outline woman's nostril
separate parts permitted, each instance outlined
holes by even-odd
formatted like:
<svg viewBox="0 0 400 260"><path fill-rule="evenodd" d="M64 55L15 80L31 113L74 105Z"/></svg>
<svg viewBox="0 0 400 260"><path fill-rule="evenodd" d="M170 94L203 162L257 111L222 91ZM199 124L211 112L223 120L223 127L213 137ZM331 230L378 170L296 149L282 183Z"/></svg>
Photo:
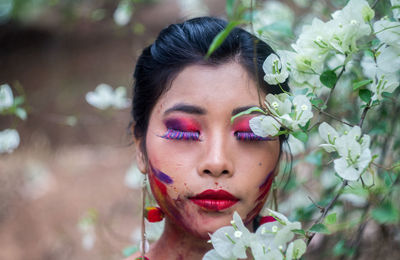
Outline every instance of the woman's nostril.
<svg viewBox="0 0 400 260"><path fill-rule="evenodd" d="M229 171L228 170L224 170L223 169L222 174L229 174Z"/></svg>
<svg viewBox="0 0 400 260"><path fill-rule="evenodd" d="M211 171L207 169L203 171L205 172L203 173L210 174L211 174Z"/></svg>

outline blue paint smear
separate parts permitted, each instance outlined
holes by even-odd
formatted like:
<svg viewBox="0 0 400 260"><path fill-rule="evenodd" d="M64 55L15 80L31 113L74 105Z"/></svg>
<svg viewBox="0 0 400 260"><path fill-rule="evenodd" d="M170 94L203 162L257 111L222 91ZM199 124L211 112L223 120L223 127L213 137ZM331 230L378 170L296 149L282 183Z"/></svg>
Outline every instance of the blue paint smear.
<svg viewBox="0 0 400 260"><path fill-rule="evenodd" d="M268 182L271 177L272 177L275 170L275 169L273 170L269 173L264 181L259 187L259 188L263 188Z"/></svg>
<svg viewBox="0 0 400 260"><path fill-rule="evenodd" d="M173 182L173 181L170 176L169 176L161 171L157 169L156 169L150 165L152 171L157 179L158 179L162 182L168 184L172 184Z"/></svg>

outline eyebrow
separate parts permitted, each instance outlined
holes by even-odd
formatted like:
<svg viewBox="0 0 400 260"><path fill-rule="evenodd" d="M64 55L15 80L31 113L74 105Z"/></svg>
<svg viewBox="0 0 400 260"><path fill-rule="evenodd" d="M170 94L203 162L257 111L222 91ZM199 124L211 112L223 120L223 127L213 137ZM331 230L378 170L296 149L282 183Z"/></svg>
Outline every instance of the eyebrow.
<svg viewBox="0 0 400 260"><path fill-rule="evenodd" d="M237 114L238 114L249 109L253 107L255 107L255 105L251 106L245 106L236 108L232 110L232 114L230 115L235 116Z"/></svg>
<svg viewBox="0 0 400 260"><path fill-rule="evenodd" d="M207 111L203 108L198 106L191 105L183 103L179 103L168 109L164 112L164 115L171 114L169 113L176 112L182 112L190 114L204 115Z"/></svg>

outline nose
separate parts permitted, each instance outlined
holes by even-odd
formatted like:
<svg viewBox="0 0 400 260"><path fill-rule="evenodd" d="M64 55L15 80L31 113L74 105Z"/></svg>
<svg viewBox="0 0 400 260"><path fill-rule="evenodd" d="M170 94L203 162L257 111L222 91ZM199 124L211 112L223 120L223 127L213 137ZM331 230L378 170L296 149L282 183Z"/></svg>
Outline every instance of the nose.
<svg viewBox="0 0 400 260"><path fill-rule="evenodd" d="M201 175L208 175L218 177L223 175L229 177L233 175L234 169L233 161L230 155L230 151L228 143L228 139L221 134L217 134L207 140L203 140L204 146L203 157L199 163L198 173Z"/></svg>

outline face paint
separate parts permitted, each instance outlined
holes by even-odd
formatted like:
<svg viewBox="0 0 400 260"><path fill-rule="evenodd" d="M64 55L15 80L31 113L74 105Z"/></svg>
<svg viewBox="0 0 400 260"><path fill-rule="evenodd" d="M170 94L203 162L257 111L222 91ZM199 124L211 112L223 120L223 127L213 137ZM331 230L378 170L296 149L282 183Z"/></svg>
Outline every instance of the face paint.
<svg viewBox="0 0 400 260"><path fill-rule="evenodd" d="M255 200L256 205L247 215L245 219L245 223L247 220L248 222L255 218L261 210L268 196L274 177L274 175L275 169L269 173L264 181L259 187L260 194L256 200L256 202Z"/></svg>
<svg viewBox="0 0 400 260"><path fill-rule="evenodd" d="M155 177L162 182L168 184L172 184L173 182L173 181L170 176L169 176L161 171L153 167L151 163L149 163L150 165L150 167Z"/></svg>
<svg viewBox="0 0 400 260"><path fill-rule="evenodd" d="M251 119L255 116L253 115L246 115L238 118L234 121L233 128L233 133L237 140L242 141L269 141L274 140L276 139L266 136L268 137L263 137L255 135L251 129L249 123L250 119Z"/></svg>
<svg viewBox="0 0 400 260"><path fill-rule="evenodd" d="M162 136L161 137L168 140L186 140L199 141L200 132L199 130L200 128L199 124L195 121L190 119L184 118L172 118L164 121L164 123L167 129L167 132Z"/></svg>

